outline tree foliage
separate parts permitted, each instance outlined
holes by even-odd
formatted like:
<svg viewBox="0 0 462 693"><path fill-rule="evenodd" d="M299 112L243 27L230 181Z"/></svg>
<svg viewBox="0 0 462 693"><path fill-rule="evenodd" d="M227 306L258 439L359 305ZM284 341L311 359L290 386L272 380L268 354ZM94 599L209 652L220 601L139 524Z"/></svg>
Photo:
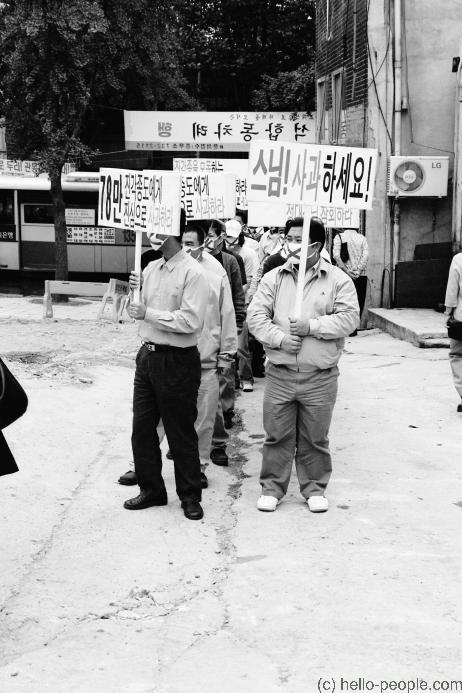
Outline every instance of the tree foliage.
<svg viewBox="0 0 462 693"><path fill-rule="evenodd" d="M51 181L51 194L54 207L57 254L57 278L67 278L66 230L61 180L62 167L67 160L88 161L91 152L85 136L86 124L100 104L126 108L183 108L193 105L182 84L177 35L178 15L171 3L163 0L74 0L12 0L0 6L0 113L6 126L8 152L11 157L36 160L40 170L48 173Z"/></svg>
<svg viewBox="0 0 462 693"><path fill-rule="evenodd" d="M266 110L277 107L284 110L313 110L314 102L315 13L314 0L214 0L190 0L183 9L184 25L182 40L184 47L184 66L189 79L190 90L208 109L247 110L258 106ZM287 84L288 80L295 80L295 84Z"/></svg>

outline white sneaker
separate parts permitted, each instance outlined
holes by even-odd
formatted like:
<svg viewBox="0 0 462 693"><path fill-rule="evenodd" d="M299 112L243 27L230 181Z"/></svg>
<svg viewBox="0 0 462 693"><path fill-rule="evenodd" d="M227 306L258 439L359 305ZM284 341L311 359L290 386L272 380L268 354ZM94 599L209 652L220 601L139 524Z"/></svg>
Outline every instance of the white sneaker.
<svg viewBox="0 0 462 693"><path fill-rule="evenodd" d="M267 495L261 495L258 499L257 503L257 507L259 511L271 512L275 511L276 507L280 502L276 497Z"/></svg>
<svg viewBox="0 0 462 693"><path fill-rule="evenodd" d="M253 390L253 386L252 382L248 381L243 381L243 386L242 388L244 392L252 392Z"/></svg>
<svg viewBox="0 0 462 693"><path fill-rule="evenodd" d="M316 495L308 498L306 502L307 502L310 511L314 513L321 512L326 512L328 509L328 500L324 496Z"/></svg>

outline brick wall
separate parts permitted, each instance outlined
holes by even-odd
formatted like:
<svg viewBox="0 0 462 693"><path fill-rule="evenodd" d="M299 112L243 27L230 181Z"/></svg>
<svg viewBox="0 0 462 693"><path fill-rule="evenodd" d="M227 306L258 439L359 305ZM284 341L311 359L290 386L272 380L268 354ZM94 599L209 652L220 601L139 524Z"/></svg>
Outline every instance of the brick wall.
<svg viewBox="0 0 462 693"><path fill-rule="evenodd" d="M368 64L367 41L367 0L317 0L316 7L316 79L326 78L325 110L332 109L332 73L343 68L342 103L343 121L335 136L331 133L331 139L337 139L339 143L352 143L350 133L356 144L362 144L362 123L356 122L359 114L364 112L359 108L367 99ZM350 132L348 113L355 113L354 132ZM321 104L317 104L318 112Z"/></svg>

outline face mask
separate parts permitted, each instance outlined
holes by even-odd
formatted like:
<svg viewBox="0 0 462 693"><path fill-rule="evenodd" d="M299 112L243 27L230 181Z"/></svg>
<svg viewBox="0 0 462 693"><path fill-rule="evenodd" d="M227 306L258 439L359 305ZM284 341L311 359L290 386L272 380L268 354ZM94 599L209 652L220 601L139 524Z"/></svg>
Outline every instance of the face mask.
<svg viewBox="0 0 462 693"><path fill-rule="evenodd" d="M209 237L206 238L204 244L204 248L207 252L211 253L216 251L220 246L222 242L222 236L218 236L217 238Z"/></svg>
<svg viewBox="0 0 462 693"><path fill-rule="evenodd" d="M151 246L154 250L159 250L161 247L164 241L163 239L159 239L155 233L149 237L149 241Z"/></svg>
<svg viewBox="0 0 462 693"><path fill-rule="evenodd" d="M202 256L202 253L204 249L204 245L199 246L194 248L190 247L184 247L183 250L187 253L193 258L197 260Z"/></svg>
<svg viewBox="0 0 462 693"><path fill-rule="evenodd" d="M230 239L226 238L226 244L228 249L233 250L238 248L239 246L239 239L237 238Z"/></svg>
<svg viewBox="0 0 462 693"><path fill-rule="evenodd" d="M299 265L300 261L301 243L287 241L285 248L285 254L286 260L289 264L294 265ZM317 249L312 252L307 254L307 261L317 254ZM318 245L315 243L308 245L308 250L312 247Z"/></svg>

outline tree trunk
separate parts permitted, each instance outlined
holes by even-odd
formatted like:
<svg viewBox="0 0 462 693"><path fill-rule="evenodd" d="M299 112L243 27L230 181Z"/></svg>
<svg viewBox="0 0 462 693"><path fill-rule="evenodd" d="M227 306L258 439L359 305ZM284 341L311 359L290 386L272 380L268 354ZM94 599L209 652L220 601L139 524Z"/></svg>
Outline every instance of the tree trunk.
<svg viewBox="0 0 462 693"><path fill-rule="evenodd" d="M55 277L56 280L68 280L68 274L67 239L67 229L65 215L65 207L61 179L61 169L57 172L50 173L50 180L51 184L50 191L53 207L55 235L55 256L56 260Z"/></svg>

